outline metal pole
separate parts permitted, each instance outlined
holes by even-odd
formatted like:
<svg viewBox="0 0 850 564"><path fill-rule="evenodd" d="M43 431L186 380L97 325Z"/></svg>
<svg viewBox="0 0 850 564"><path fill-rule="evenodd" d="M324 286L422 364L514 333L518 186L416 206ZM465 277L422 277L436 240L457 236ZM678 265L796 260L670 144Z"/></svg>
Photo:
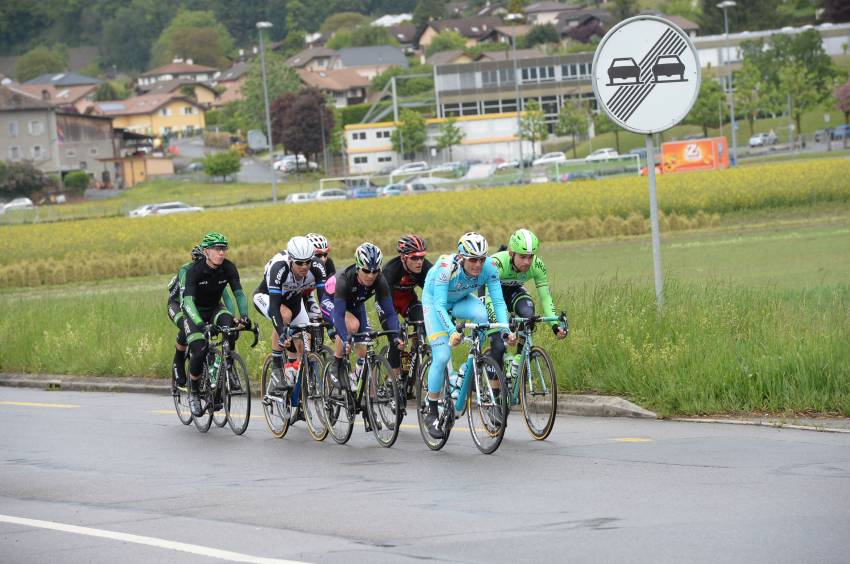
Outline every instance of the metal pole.
<svg viewBox="0 0 850 564"><path fill-rule="evenodd" d="M329 174L328 158L326 147L326 138L324 118L324 106L320 104L319 108L320 126L321 126L322 144L323 160L324 174L327 175Z"/></svg>
<svg viewBox="0 0 850 564"><path fill-rule="evenodd" d="M737 153L736 130L734 103L734 94L732 78L731 57L729 50L729 37L728 22L727 7L723 8L724 17L726 54L726 59L728 74L729 100L730 106L730 124L732 140L732 159L733 165L737 164Z"/></svg>
<svg viewBox="0 0 850 564"><path fill-rule="evenodd" d="M267 83L266 65L265 64L264 53L263 32L261 27L259 30L260 53L263 87L265 107L266 128L269 153L269 161L272 183L272 195L273 203L277 203L277 188L276 177L274 168L272 131L271 127L270 110Z"/></svg>
<svg viewBox="0 0 850 564"><path fill-rule="evenodd" d="M659 311L663 306L663 284L661 260L659 227L657 206L655 166L653 140L651 135L645 135L645 144L647 155L647 167L649 186L651 231L652 237L652 247L657 305Z"/></svg>
<svg viewBox="0 0 850 564"><path fill-rule="evenodd" d="M399 132L399 141L401 153L401 161L405 161L404 148L404 141L402 131L400 127L396 87L396 78L394 75L391 79L391 89L392 95L393 113L395 126Z"/></svg>
<svg viewBox="0 0 850 564"><path fill-rule="evenodd" d="M517 116L517 135L519 143L519 167L522 178L524 175L523 141L521 133L521 110L522 104L521 100L520 83L521 78L518 71L518 64L516 54L516 18L511 18L512 28L512 48L513 70L515 85L516 106Z"/></svg>

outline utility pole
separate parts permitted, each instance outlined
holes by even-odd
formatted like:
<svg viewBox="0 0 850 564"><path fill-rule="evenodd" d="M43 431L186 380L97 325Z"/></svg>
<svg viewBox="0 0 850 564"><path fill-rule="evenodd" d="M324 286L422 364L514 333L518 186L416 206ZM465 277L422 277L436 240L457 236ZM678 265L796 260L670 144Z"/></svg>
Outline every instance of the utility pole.
<svg viewBox="0 0 850 564"><path fill-rule="evenodd" d="M264 54L263 29L272 28L272 23L265 21L255 23L258 30L259 37L262 77L265 107L265 111L267 134L267 140L269 151L269 159L272 184L272 197L273 203L277 203L277 189L276 176L274 168L272 132L271 126L269 100L267 82L267 75Z"/></svg>

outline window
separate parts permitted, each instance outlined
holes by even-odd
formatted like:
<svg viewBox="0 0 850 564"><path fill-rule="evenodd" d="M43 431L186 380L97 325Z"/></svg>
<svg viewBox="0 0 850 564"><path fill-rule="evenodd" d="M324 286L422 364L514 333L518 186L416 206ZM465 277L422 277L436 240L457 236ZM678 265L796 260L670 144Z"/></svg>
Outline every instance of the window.
<svg viewBox="0 0 850 564"><path fill-rule="evenodd" d="M84 161L80 161L79 164L80 169L85 170L87 169L87 163Z"/></svg>
<svg viewBox="0 0 850 564"><path fill-rule="evenodd" d="M186 115L192 115L194 112L194 108L191 106L185 106L183 109L183 114Z"/></svg>
<svg viewBox="0 0 850 564"><path fill-rule="evenodd" d="M43 134L44 130L42 122L39 120L31 120L28 125L29 129L29 133L34 136Z"/></svg>
<svg viewBox="0 0 850 564"><path fill-rule="evenodd" d="M10 137L14 138L18 136L18 125L17 121L10 121L9 124L9 133Z"/></svg>
<svg viewBox="0 0 850 564"><path fill-rule="evenodd" d="M546 66L542 67L539 67L539 78L541 82L546 81L553 81L555 77L554 66Z"/></svg>
<svg viewBox="0 0 850 564"><path fill-rule="evenodd" d="M352 140L365 140L366 138L366 132L356 132L352 133Z"/></svg>
<svg viewBox="0 0 850 564"><path fill-rule="evenodd" d="M66 158L74 158L78 155L77 154L75 149L66 149Z"/></svg>
<svg viewBox="0 0 850 564"><path fill-rule="evenodd" d="M34 145L31 149L32 158L35 160L39 160L44 158L44 148L40 145Z"/></svg>
<svg viewBox="0 0 850 564"><path fill-rule="evenodd" d="M94 156L98 155L98 148L96 147L91 147L89 151L90 155Z"/></svg>
<svg viewBox="0 0 850 564"><path fill-rule="evenodd" d="M501 101L502 107L502 112L516 112L517 108L516 99L507 99Z"/></svg>
<svg viewBox="0 0 850 564"><path fill-rule="evenodd" d="M562 73L562 79L575 79L578 75L578 69L576 64L564 64L561 71Z"/></svg>
<svg viewBox="0 0 850 564"><path fill-rule="evenodd" d="M498 84L499 72L498 70L486 70L482 72L482 85L485 87L491 86L495 86Z"/></svg>
<svg viewBox="0 0 850 564"><path fill-rule="evenodd" d="M500 113L500 105L498 100L489 100L483 102L483 112L487 114Z"/></svg>
<svg viewBox="0 0 850 564"><path fill-rule="evenodd" d="M579 76L586 76L590 74L590 69L591 65L587 63L581 63L578 65L579 69Z"/></svg>
<svg viewBox="0 0 850 564"><path fill-rule="evenodd" d="M455 117L460 116L460 105L456 103L454 104L444 104L444 117Z"/></svg>
<svg viewBox="0 0 850 564"><path fill-rule="evenodd" d="M9 159L13 161L17 161L20 160L21 156L20 149L18 146L11 146L9 149Z"/></svg>
<svg viewBox="0 0 850 564"><path fill-rule="evenodd" d="M522 68L522 78L523 82L536 82L538 78L538 67L530 67L528 68Z"/></svg>
<svg viewBox="0 0 850 564"><path fill-rule="evenodd" d="M385 156L381 157L378 157L377 160L378 163L387 163L392 162L392 157L390 156Z"/></svg>
<svg viewBox="0 0 850 564"><path fill-rule="evenodd" d="M360 156L358 157L354 157L353 160L354 164L367 164L368 160L368 157L364 156Z"/></svg>
<svg viewBox="0 0 850 564"><path fill-rule="evenodd" d="M476 85L475 76L475 72L460 73L460 87L462 90L471 89L475 89Z"/></svg>
<svg viewBox="0 0 850 564"><path fill-rule="evenodd" d="M501 84L513 84L515 81L515 75L512 69L499 69L499 79Z"/></svg>
<svg viewBox="0 0 850 564"><path fill-rule="evenodd" d="M389 139L391 135L389 130L382 130L376 132L376 136L379 140L384 138Z"/></svg>
<svg viewBox="0 0 850 564"><path fill-rule="evenodd" d="M166 117L171 115L171 112L169 108L162 108L159 113L160 113L161 116Z"/></svg>
<svg viewBox="0 0 850 564"><path fill-rule="evenodd" d="M478 102L466 102L462 104L462 115L466 116L473 115L478 115L479 113L478 106Z"/></svg>

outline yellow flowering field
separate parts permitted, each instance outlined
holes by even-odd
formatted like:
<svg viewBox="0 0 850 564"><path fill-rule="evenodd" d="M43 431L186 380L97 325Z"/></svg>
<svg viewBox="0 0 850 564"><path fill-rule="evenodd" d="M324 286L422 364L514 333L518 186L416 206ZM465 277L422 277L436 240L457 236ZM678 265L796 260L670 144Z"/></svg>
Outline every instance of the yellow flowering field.
<svg viewBox="0 0 850 564"><path fill-rule="evenodd" d="M644 233L647 229L648 201L646 178L623 177L612 179L563 184L546 184L428 194L419 196L257 207L148 218L106 218L59 223L0 227L4 250L0 258L0 287L31 286L170 273L187 259L189 250L207 230L223 231L231 239L231 258L240 266L260 266L293 235L316 230L330 238L335 256L349 256L357 244L368 239L390 252L399 234L412 231L424 235L433 249L449 249L462 231L479 230L494 242L505 240L509 231L522 226L536 230L543 240L561 240L607 235ZM815 202L850 201L850 160L840 159L769 164L719 171L698 172L658 177L658 202L663 213L662 228L673 229L709 225L718 222L718 215L738 210L807 205Z"/></svg>

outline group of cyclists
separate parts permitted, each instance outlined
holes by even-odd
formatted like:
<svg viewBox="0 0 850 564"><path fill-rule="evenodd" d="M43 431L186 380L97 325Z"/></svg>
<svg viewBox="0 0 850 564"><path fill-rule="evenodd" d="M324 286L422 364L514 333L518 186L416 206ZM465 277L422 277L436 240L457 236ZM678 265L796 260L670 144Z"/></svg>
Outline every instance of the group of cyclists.
<svg viewBox="0 0 850 564"><path fill-rule="evenodd" d="M396 334L387 351L391 379L399 377L404 336L399 331L399 314L410 322L423 322L432 356L428 377L428 403L425 421L429 435L438 440L444 434L437 424L439 395L453 349L464 340L452 320L467 320L476 323L496 322L507 327L509 314L525 317L534 316L534 303L524 287L526 281L534 280L544 316L556 316L545 265L538 255L539 239L529 229L519 229L510 236L507 246L488 257L489 245L483 234L468 231L458 239L456 253L442 255L432 264L427 258L426 240L415 234L404 235L397 241L397 255L385 264L382 250L367 241L357 247L352 264L339 273L335 269L328 240L317 232L291 238L284 249L272 256L265 266L261 282L253 294L254 309L272 323L272 391L282 392L294 386L304 342L291 337L289 327L323 319L334 344L329 376L336 381L346 356L354 350L361 359L366 348L352 345L351 335L371 331L365 303L374 296L375 308L383 328ZM168 315L178 329L172 368L176 385L189 389L189 407L195 417L202 414L199 386L204 360L206 326L250 326L248 303L236 266L226 258L229 242L223 234L210 231L191 252L192 260L183 265L169 285ZM490 354L500 367L507 347L517 344L517 335L506 327L490 331ZM556 337L562 339L568 334L555 320L550 324ZM186 376L186 351L189 355L189 372ZM228 337L235 347L237 332ZM417 297L416 286L422 288L422 298ZM229 285L234 298L224 290Z"/></svg>

